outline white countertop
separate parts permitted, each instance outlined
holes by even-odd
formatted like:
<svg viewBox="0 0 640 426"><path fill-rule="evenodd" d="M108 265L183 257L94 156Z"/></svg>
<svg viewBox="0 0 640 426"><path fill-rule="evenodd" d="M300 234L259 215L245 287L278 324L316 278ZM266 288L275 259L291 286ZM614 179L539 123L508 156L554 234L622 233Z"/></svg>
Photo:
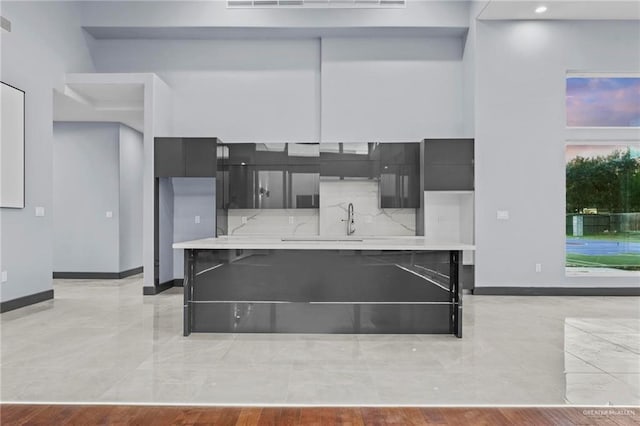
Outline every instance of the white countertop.
<svg viewBox="0 0 640 426"><path fill-rule="evenodd" d="M431 242L422 237L354 237L286 236L282 237L270 236L224 236L216 238L210 238L174 243L173 249L284 249L307 250L331 250L335 249L358 250L441 250L445 251L454 250L476 250L474 245L458 243Z"/></svg>

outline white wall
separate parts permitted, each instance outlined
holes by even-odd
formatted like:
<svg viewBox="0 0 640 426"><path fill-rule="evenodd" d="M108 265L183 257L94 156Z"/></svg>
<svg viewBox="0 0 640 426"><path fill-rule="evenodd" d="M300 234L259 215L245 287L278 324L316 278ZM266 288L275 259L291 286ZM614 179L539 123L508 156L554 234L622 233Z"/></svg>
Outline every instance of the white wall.
<svg viewBox="0 0 640 426"><path fill-rule="evenodd" d="M142 188L143 156L142 135L129 127L114 123L55 122L54 126L53 157L53 266L54 272L94 272L117 273L140 267L142 263ZM107 217L106 212L112 212L112 217Z"/></svg>
<svg viewBox="0 0 640 426"><path fill-rule="evenodd" d="M172 89L172 134L158 136L216 136L226 142L241 141L264 142L277 141L317 142L319 138L319 41L311 39L293 40L98 40L94 52L97 68L104 72L156 72Z"/></svg>
<svg viewBox="0 0 640 426"><path fill-rule="evenodd" d="M142 241L143 225L142 221L143 211L143 166L144 162L143 137L141 133L127 126L119 125L119 197L120 203L119 212L119 272L130 270L142 266Z"/></svg>
<svg viewBox="0 0 640 426"><path fill-rule="evenodd" d="M159 251L158 255L159 265L159 269L158 274L159 284L164 284L174 279L174 251L172 247L174 240L174 196L172 178L159 178L158 205L158 245ZM145 265L145 286L153 285L152 282L147 283L146 279L151 279L152 274L149 274L149 270Z"/></svg>
<svg viewBox="0 0 640 426"><path fill-rule="evenodd" d="M216 187L216 178L172 178L173 197L173 242L179 242L204 238L215 237ZM173 249L173 278L183 278L184 272L184 250ZM199 215L199 223L194 219Z"/></svg>
<svg viewBox="0 0 640 426"><path fill-rule="evenodd" d="M52 289L53 242L52 211L53 204L52 185L52 125L53 87L61 88L65 72L75 71L93 71L93 66L88 49L90 42L80 28L77 11L74 3L30 2L14 2L2 1L1 14L12 22L12 33L0 31L1 55L0 79L26 92L26 190L25 209L0 209L1 239L2 247L0 261L2 270L7 271L8 281L0 286L0 301L6 301ZM37 205L45 208L45 217L35 217L34 209Z"/></svg>
<svg viewBox="0 0 640 426"><path fill-rule="evenodd" d="M419 141L425 138L455 138L464 136L463 119L462 39L457 37L429 38L359 38L322 39L322 141L334 142L347 141L380 141L384 142L405 141Z"/></svg>
<svg viewBox="0 0 640 426"><path fill-rule="evenodd" d="M566 139L638 138L638 130L608 131L603 130L573 131L565 128L565 76L567 71L630 72L640 70L640 22L563 22L545 21L481 22L477 24L476 129L475 159L476 181L476 286L638 286L637 278L565 278L565 172L564 147ZM509 221L496 221L496 210L509 210ZM542 263L542 273L535 273L535 263Z"/></svg>
<svg viewBox="0 0 640 426"><path fill-rule="evenodd" d="M51 212L53 219L53 271L58 272L119 272L119 222L120 218L119 195L119 144L120 125L113 123L54 123L53 140L53 208ZM106 212L111 212L112 217L107 217Z"/></svg>

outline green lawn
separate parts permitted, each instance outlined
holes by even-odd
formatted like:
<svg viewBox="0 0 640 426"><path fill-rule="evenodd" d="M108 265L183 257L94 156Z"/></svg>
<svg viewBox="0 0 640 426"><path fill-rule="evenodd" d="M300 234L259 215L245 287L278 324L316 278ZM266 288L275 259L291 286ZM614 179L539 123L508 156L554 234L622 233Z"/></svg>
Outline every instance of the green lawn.
<svg viewBox="0 0 640 426"><path fill-rule="evenodd" d="M606 233L589 235L585 235L581 237L576 237L569 235L565 237L573 239L598 240L616 241L635 242L640 242L640 232L620 232L618 233Z"/></svg>
<svg viewBox="0 0 640 426"><path fill-rule="evenodd" d="M571 254L566 254L566 267L607 267L628 270L640 270L640 254L629 254L607 255L593 255Z"/></svg>

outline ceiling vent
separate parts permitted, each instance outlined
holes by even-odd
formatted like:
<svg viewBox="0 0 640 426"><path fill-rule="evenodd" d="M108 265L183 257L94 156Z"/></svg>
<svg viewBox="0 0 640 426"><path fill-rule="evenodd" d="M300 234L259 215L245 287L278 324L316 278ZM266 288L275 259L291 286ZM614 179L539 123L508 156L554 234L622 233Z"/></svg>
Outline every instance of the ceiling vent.
<svg viewBox="0 0 640 426"><path fill-rule="evenodd" d="M307 9L312 8L401 8L406 7L406 0L227 0L227 8L303 8Z"/></svg>

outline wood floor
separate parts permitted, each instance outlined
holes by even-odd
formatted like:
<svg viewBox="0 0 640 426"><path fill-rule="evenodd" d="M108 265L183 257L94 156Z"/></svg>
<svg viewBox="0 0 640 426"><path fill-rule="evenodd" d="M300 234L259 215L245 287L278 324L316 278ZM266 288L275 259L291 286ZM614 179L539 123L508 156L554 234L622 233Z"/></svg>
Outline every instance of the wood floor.
<svg viewBox="0 0 640 426"><path fill-rule="evenodd" d="M304 407L296 408L257 408L190 407L101 405L32 405L4 404L0 407L0 422L2 426L19 425L154 425L322 425L470 425L554 425L640 425L640 408L538 408L530 407L488 408L389 408L381 407L359 408Z"/></svg>

